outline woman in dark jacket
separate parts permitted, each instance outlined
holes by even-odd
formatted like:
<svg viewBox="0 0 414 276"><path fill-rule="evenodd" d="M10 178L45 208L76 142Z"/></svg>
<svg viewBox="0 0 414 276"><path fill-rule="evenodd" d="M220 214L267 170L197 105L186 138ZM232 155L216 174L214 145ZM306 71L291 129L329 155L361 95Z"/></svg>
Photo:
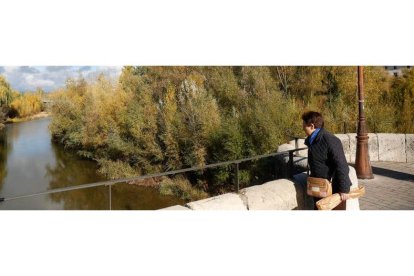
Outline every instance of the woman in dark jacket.
<svg viewBox="0 0 414 276"><path fill-rule="evenodd" d="M303 125L303 129L308 137L305 139L305 143L308 147L308 159L310 171L310 176L327 179L332 181L332 192L341 194L342 203L334 209L341 210L346 210L346 201L349 197L348 193L352 184L349 177L349 168L344 153L341 141L335 136L324 129L324 123L322 115L317 112L310 111L302 114ZM314 198L314 202L318 201L321 198Z"/></svg>

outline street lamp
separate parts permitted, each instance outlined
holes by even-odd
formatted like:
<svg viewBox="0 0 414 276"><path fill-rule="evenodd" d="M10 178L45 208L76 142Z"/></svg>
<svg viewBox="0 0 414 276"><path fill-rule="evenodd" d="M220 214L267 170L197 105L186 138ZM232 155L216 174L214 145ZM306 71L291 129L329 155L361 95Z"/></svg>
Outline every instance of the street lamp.
<svg viewBox="0 0 414 276"><path fill-rule="evenodd" d="M369 137L366 130L366 122L364 110L364 98L363 75L363 66L358 66L358 90L359 110L358 129L356 139L357 137L357 145L355 165L356 172L358 179L373 179L374 177L373 175L369 157L369 144L368 146Z"/></svg>

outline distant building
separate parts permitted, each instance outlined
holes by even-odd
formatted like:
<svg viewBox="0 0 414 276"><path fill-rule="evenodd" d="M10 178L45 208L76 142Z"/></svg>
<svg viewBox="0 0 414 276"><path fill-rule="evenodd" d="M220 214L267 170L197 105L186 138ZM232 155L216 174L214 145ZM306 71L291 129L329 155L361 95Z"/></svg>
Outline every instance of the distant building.
<svg viewBox="0 0 414 276"><path fill-rule="evenodd" d="M402 70L405 69L412 69L413 66L385 66L385 69L392 75L397 76L401 76L402 74Z"/></svg>

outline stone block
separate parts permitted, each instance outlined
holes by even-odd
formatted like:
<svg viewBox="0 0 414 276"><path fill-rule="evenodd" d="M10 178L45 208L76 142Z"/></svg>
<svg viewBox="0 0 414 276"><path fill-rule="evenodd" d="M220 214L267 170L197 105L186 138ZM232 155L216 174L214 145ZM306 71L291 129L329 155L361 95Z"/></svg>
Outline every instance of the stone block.
<svg viewBox="0 0 414 276"><path fill-rule="evenodd" d="M349 133L345 134L348 135L350 143L350 161L351 163L355 163L356 151L356 133Z"/></svg>
<svg viewBox="0 0 414 276"><path fill-rule="evenodd" d="M351 162L351 155L350 144L350 140L349 135L345 134L335 134L336 137L339 138L342 144L344 152L347 162Z"/></svg>
<svg viewBox="0 0 414 276"><path fill-rule="evenodd" d="M369 139L369 153L370 161L377 162L375 161L379 161L378 150L378 135L375 133L368 133Z"/></svg>
<svg viewBox="0 0 414 276"><path fill-rule="evenodd" d="M279 179L260 185L249 187L241 190L241 194L245 196L247 204L249 210L285 210L300 209L299 206L303 205L303 196L302 191L297 192L298 188L293 181L285 179Z"/></svg>
<svg viewBox="0 0 414 276"><path fill-rule="evenodd" d="M175 206L171 206L166 208L158 209L160 210L164 210L179 211L189 211L190 209L186 207L179 205L173 205Z"/></svg>
<svg viewBox="0 0 414 276"><path fill-rule="evenodd" d="M378 141L379 161L398 162L407 162L406 149L406 143L405 145L406 135L404 134L396 134L378 133Z"/></svg>
<svg viewBox="0 0 414 276"><path fill-rule="evenodd" d="M406 134L406 162L414 162L414 134Z"/></svg>
<svg viewBox="0 0 414 276"><path fill-rule="evenodd" d="M240 196L234 193L229 193L221 195L201 200L188 203L184 205L192 210L247 210L247 208Z"/></svg>

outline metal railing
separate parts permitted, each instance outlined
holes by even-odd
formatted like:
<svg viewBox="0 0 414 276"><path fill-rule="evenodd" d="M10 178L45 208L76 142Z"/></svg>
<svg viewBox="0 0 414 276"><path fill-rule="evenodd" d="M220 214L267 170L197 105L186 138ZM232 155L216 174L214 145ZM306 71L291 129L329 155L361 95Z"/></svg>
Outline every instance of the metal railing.
<svg viewBox="0 0 414 276"><path fill-rule="evenodd" d="M289 155L288 168L288 174L291 179L293 176L293 162L294 152L307 149L308 148L295 148L295 149L281 152L277 152L241 159L222 162L200 166L177 170L140 176L103 181L60 188L52 189L41 192L30 194L11 197L6 197L0 198L0 203L25 198L58 193L89 188L103 186L108 186L109 206L110 211L112 208L112 197L111 186L120 183L124 183L132 181L142 180L150 178L159 177L194 171L204 170L209 168L213 168L222 166L235 165L236 184L236 190L239 194L240 184L239 164L243 162L262 159L276 156Z"/></svg>

